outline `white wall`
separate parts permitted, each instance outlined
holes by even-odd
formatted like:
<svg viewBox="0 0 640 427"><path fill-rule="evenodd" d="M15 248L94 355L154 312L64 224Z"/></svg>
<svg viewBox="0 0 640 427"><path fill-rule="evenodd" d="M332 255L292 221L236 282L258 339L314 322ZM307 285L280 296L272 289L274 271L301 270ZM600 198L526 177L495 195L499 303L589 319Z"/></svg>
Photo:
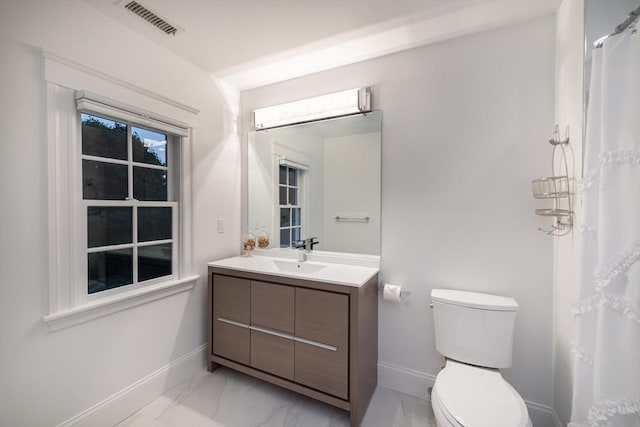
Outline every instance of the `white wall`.
<svg viewBox="0 0 640 427"><path fill-rule="evenodd" d="M561 130L561 137L565 136L565 129L569 126L570 148L570 176L580 179L582 167L583 119L584 21L584 2L580 0L564 0L558 10L556 20L556 74L555 119ZM572 366L571 343L574 338L574 322L570 312L571 306L576 300L577 293L576 260L579 237L579 222L571 235L554 238L554 316L553 389L553 406L556 425L567 425L571 413L572 383ZM574 209L580 210L580 203L574 203Z"/></svg>
<svg viewBox="0 0 640 427"><path fill-rule="evenodd" d="M251 202L248 206L248 228L261 227L265 227L268 232L273 236L273 229L272 225L274 221L273 202L275 198L274 193L273 170L273 161L271 151L271 144L267 141L261 141L256 137L260 136L255 134L250 137L248 156L248 185L252 190L252 195Z"/></svg>
<svg viewBox="0 0 640 427"><path fill-rule="evenodd" d="M249 129L249 112L256 108L348 88L371 85L374 107L383 111L382 142L382 280L405 286L413 292L407 304L380 303L379 329L380 383L426 397L426 387L442 366L442 358L435 352L432 315L428 308L430 290L435 287L458 288L513 296L520 304L516 328L514 366L504 374L531 405L537 425L549 424L552 400L551 358L552 354L552 239L536 230L547 223L532 213L538 205L531 195L530 181L548 168L551 153L548 141L554 122L554 16L549 16L533 21L431 45L241 93L243 129Z"/></svg>
<svg viewBox="0 0 640 427"><path fill-rule="evenodd" d="M328 138L324 139L324 154L326 173L324 177L324 231L321 243L331 251L380 255L380 241L379 237L380 223L380 168L381 160L380 141L381 137L379 132ZM345 216L368 216L369 220L365 222L353 221L337 221L333 218L338 215Z"/></svg>
<svg viewBox="0 0 640 427"><path fill-rule="evenodd" d="M235 119L238 105L226 100L210 76L143 37L111 20L81 1L2 1L0 5L0 60L1 107L0 180L2 204L0 217L0 426L50 426L62 423L154 373L160 372L153 389L139 395L128 409L132 412L189 372L182 370L161 371L190 353L195 360L190 366L198 369L205 365L201 346L205 341L206 261L239 253L240 207L240 158ZM196 271L203 276L193 290L52 333L41 319L48 312L47 169L44 63L41 48L142 88L200 109L192 148L194 231L193 254ZM112 425L119 412L107 411L89 423L93 425ZM226 217L226 234L216 234L214 218Z"/></svg>

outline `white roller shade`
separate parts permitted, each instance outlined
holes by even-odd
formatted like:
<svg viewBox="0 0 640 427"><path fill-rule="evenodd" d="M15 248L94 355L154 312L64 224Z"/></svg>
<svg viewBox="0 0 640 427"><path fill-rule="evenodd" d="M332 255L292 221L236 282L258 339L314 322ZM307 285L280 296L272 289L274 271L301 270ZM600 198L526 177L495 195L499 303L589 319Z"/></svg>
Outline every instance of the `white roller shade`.
<svg viewBox="0 0 640 427"><path fill-rule="evenodd" d="M309 170L309 165L292 160L288 159L285 157L281 157L279 160L279 164L282 166L286 166L302 170Z"/></svg>
<svg viewBox="0 0 640 427"><path fill-rule="evenodd" d="M164 131L171 134L185 137L189 135L189 125L183 122L176 121L156 114L123 104L105 97L85 91L76 91L75 95L77 108L78 110L107 115L108 117L130 121L136 124L150 127L154 129Z"/></svg>

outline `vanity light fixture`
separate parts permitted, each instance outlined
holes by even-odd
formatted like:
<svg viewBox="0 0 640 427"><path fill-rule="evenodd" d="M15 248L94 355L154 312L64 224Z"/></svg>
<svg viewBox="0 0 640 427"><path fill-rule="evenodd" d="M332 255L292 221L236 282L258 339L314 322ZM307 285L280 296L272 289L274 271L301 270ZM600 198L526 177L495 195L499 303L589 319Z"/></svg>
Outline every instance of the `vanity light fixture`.
<svg viewBox="0 0 640 427"><path fill-rule="evenodd" d="M253 114L254 128L260 130L327 119L370 112L371 110L370 87L351 89L315 97L254 110Z"/></svg>

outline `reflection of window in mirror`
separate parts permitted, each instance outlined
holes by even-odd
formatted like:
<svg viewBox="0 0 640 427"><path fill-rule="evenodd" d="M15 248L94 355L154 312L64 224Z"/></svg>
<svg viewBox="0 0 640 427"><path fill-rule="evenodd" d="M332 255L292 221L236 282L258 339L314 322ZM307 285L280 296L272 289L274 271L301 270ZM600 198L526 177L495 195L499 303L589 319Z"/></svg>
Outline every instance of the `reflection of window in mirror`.
<svg viewBox="0 0 640 427"><path fill-rule="evenodd" d="M279 199L280 233L280 247L283 248L293 247L295 242L301 239L301 233L302 223L301 219L302 209L302 198L300 192L302 180L303 170L294 167L280 164L279 169Z"/></svg>

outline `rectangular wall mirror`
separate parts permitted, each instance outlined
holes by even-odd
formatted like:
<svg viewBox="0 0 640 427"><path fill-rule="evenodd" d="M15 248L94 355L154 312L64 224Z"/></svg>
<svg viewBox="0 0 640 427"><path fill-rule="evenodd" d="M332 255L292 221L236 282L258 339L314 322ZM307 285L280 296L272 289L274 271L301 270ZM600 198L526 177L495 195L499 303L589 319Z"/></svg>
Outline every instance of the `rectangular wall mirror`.
<svg viewBox="0 0 640 427"><path fill-rule="evenodd" d="M381 111L374 111L366 114L267 130L248 132L248 214L247 223L250 231L257 235L264 231L270 236L268 250L291 250L295 241L316 237L319 242L313 250L343 253L373 255L380 255L381 125Z"/></svg>

